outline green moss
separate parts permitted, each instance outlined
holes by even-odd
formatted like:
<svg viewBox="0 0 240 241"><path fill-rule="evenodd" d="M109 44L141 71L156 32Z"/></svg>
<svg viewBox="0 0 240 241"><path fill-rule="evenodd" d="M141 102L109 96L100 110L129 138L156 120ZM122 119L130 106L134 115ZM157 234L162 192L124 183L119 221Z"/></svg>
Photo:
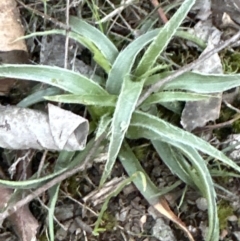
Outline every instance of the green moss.
<svg viewBox="0 0 240 241"><path fill-rule="evenodd" d="M68 193L70 193L72 197L76 196L78 193L78 191L77 191L79 187L79 178L76 177L76 175L71 177L67 180L67 187Z"/></svg>
<svg viewBox="0 0 240 241"><path fill-rule="evenodd" d="M110 212L106 211L103 215L102 219L101 228L105 229L107 231L112 231L117 225L117 221L115 217L116 216L113 216Z"/></svg>
<svg viewBox="0 0 240 241"><path fill-rule="evenodd" d="M227 218L230 216L234 214L233 209L229 203L229 202L222 200L221 200L218 205L218 212L219 224L220 230L222 230L226 228L227 228L228 223L227 222Z"/></svg>
<svg viewBox="0 0 240 241"><path fill-rule="evenodd" d="M147 144L138 145L133 148L133 150L138 160L145 160L147 155L150 151L150 145L149 143L145 143Z"/></svg>
<svg viewBox="0 0 240 241"><path fill-rule="evenodd" d="M228 167L221 167L221 169L217 168L211 170L211 174L214 178L214 181L220 185L224 185L223 186L227 185L232 177L230 173L229 174L229 169L226 168Z"/></svg>
<svg viewBox="0 0 240 241"><path fill-rule="evenodd" d="M193 61L198 58L199 54L199 52L194 48L183 49L181 48L172 48L174 49L169 49L169 55L168 57L175 63L179 65L183 66L187 64L192 62Z"/></svg>
<svg viewBox="0 0 240 241"><path fill-rule="evenodd" d="M220 114L220 116L218 120L217 119L217 123L223 123L228 121L232 119L235 113L234 111L226 107L222 107ZM232 133L232 126L231 126L229 127L228 127L216 129L214 131L215 136L220 140L222 140L226 139L227 136Z"/></svg>
<svg viewBox="0 0 240 241"><path fill-rule="evenodd" d="M41 235L42 236L37 239L40 241L48 241L49 240L46 235L45 232Z"/></svg>
<svg viewBox="0 0 240 241"><path fill-rule="evenodd" d="M235 134L240 133L240 120L238 120L234 122L232 126L233 132L234 135L235 133L237 133Z"/></svg>
<svg viewBox="0 0 240 241"><path fill-rule="evenodd" d="M220 115L219 122L225 122L231 119L232 119L233 115L237 112L235 112L227 107L223 107L221 110Z"/></svg>
<svg viewBox="0 0 240 241"><path fill-rule="evenodd" d="M220 57L222 61L223 67L225 73L240 73L240 53L236 51L234 51L234 52L226 50L221 53Z"/></svg>

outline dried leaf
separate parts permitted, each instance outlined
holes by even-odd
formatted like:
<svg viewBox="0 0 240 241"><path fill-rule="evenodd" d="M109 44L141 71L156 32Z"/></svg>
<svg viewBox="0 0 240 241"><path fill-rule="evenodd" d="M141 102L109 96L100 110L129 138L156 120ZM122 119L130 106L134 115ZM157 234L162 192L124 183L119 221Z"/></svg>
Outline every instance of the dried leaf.
<svg viewBox="0 0 240 241"><path fill-rule="evenodd" d="M48 116L45 112L12 106L0 106L0 146L9 149L20 149L18 150L31 149L65 150L70 151L81 150L85 148L89 127L88 121L80 116L74 114L70 112L48 103Z"/></svg>
<svg viewBox="0 0 240 241"><path fill-rule="evenodd" d="M169 219L173 222L177 224L187 235L190 241L194 241L194 239L189 231L185 225L171 210L167 202L164 198L160 198L159 202L154 205L153 205L156 210L163 215Z"/></svg>
<svg viewBox="0 0 240 241"><path fill-rule="evenodd" d="M0 6L1 10L0 15L0 24L1 28L0 35L1 36L0 49L1 51L5 51L18 50L27 51L27 49L24 41L22 40L21 40L14 42L17 38L23 36L24 32L22 27L20 23L20 19L19 12L17 8L17 5L15 0L9 0L7 1L0 1Z"/></svg>
<svg viewBox="0 0 240 241"><path fill-rule="evenodd" d="M10 63L15 64L28 63L28 57L27 48L24 40L14 41L18 38L24 35L23 29L20 23L21 23L18 9L17 8L15 0L10 0L6 1L0 1L0 10L1 8L0 15L0 40L1 38L0 47L0 63ZM16 84L16 80L14 79L5 78L0 80L0 95L7 95L12 87ZM26 90L27 82L21 82L21 86Z"/></svg>
<svg viewBox="0 0 240 241"><path fill-rule="evenodd" d="M20 240L25 241L32 241L36 240L36 236L38 228L39 225L37 221L33 216L28 207L29 206L23 206L23 207L13 214L8 218L11 223L14 230L20 239Z"/></svg>
<svg viewBox="0 0 240 241"><path fill-rule="evenodd" d="M32 214L29 209L28 206L23 206L8 218L11 224L19 239L17 240L26 241L32 241L36 240L36 236L38 227L39 225L37 221ZM4 209L10 199L13 192L12 190L6 187L0 186L0 194L1 192L0 199L0 209ZM1 169L0 170L0 174L1 178L5 178L5 177Z"/></svg>

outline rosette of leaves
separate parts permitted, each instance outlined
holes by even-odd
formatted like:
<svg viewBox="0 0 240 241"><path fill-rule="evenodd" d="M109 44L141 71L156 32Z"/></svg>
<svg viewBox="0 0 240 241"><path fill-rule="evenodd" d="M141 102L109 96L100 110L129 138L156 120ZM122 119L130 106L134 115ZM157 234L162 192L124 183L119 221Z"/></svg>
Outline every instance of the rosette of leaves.
<svg viewBox="0 0 240 241"><path fill-rule="evenodd" d="M189 72L177 77L172 81L167 82L150 95L146 96L146 90L153 84L171 76L171 72L158 71L163 67L158 62L159 57L174 36L189 38L188 34L177 30L193 5L195 1L191 0L185 0L170 20L162 28L149 31L132 41L126 48L119 52L114 44L98 29L75 17L70 17L70 28L69 37L78 41L92 52L95 62L106 72L107 78L102 81L101 85L92 78L61 68L47 66L13 65L6 65L0 66L0 76L14 78L37 81L56 87L56 92L52 89L41 94L47 100L65 103L72 103L85 105L91 116L93 126L95 126L95 136L89 142L84 152L88 151L94 141L105 135L104 141L108 140L108 155L100 185L103 185L109 176L117 158L119 159L130 177L139 172L143 175L136 175L132 180L136 186L149 203L155 207L159 205L158 189L147 175L128 144L128 139L146 138L152 143L156 151L171 171L187 184L199 190L208 203L209 228L206 240L219 241L219 225L217 213L216 196L213 181L204 158L199 152L203 153L240 172L240 167L221 152L202 139L173 125L157 115L146 111L157 104L168 106L179 101L195 101L209 98L209 93L221 92L239 86L240 75L208 75L199 73ZM45 181L69 168L73 168L76 161L69 163L68 153L60 153L55 172L52 176L20 183L1 181L5 185L24 188L32 187L41 181ZM52 201L50 205L53 211L59 189L59 186L51 190ZM37 34L65 34L65 31L57 30ZM64 94L53 95L60 89L65 90ZM51 210L50 221L50 227L53 227L52 222L53 212ZM49 236L54 239L53 233ZM144 182L142 176L146 177ZM167 216L167 212L162 213ZM77 162L81 161L78 157Z"/></svg>

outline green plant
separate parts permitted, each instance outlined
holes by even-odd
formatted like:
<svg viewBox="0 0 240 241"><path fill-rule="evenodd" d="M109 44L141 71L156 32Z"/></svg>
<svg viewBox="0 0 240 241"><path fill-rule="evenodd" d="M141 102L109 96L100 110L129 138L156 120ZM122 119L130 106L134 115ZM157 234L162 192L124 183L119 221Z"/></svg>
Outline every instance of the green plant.
<svg viewBox="0 0 240 241"><path fill-rule="evenodd" d="M123 51L119 52L109 39L98 30L85 22L75 17L71 17L69 37L73 38L81 43L91 51L97 64L106 72L108 76L102 87L95 81L99 76L88 77L68 70L55 67L22 65L0 65L0 76L37 81L49 84L63 90L68 93L52 96L55 92L43 92L30 102L22 102L22 106L39 100L43 97L48 100L67 103L85 104L96 127L95 134L95 139L91 139L84 151L77 153L62 152L58 157L54 174L41 178L18 182L0 180L1 184L16 188L35 188L70 169L74 168L79 162L83 162L87 154L91 149L96 139L103 137L107 141L109 137L108 157L100 184L102 186L109 176L117 158L119 158L126 171L136 186L149 203L155 207L159 206L158 188L152 182L142 167L130 147L127 138L132 139L145 138L150 140L156 151L172 172L178 176L182 181L191 186L198 189L208 202L209 227L207 241L219 241L219 226L215 191L211 175L207 167L207 163L199 153L200 151L240 172L240 167L221 152L203 140L191 134L152 114L142 111L146 107L153 106L157 104L181 101L191 101L209 98L210 93L221 92L240 85L239 81L240 75L206 75L198 73L188 72L177 77L172 81L167 83L147 98L142 98L145 93L145 88L172 74L168 72L158 73L158 58L165 49L174 35L188 38L189 34L179 33L177 30L195 1L191 0L185 0L171 19L163 28L150 31L144 34L129 44ZM49 222L50 238L54 241L53 220L53 213L59 190L60 184L50 189L50 203ZM54 30L37 34L65 34L65 31ZM139 54L145 48L144 56L137 58ZM171 218L165 210L164 214ZM143 182L142 175L146 176ZM135 175L140 171L141 175Z"/></svg>

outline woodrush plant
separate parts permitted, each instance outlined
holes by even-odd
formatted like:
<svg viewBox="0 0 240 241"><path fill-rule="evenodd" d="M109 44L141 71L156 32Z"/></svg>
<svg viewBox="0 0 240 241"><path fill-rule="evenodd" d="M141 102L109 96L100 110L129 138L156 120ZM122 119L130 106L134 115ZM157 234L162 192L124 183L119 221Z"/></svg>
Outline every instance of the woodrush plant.
<svg viewBox="0 0 240 241"><path fill-rule="evenodd" d="M130 43L126 48L119 52L114 44L98 29L75 17L70 18L70 31L67 35L79 42L91 51L96 62L107 74L107 78L102 80L103 86L95 81L99 76L87 76L65 69L47 66L15 65L0 65L0 76L14 78L37 81L55 86L29 97L21 103L21 107L39 101L39 96L51 101L80 104L85 105L90 114L95 125L95 137L90 139L85 150L79 153L61 152L55 165L54 173L48 176L19 182L0 180L1 184L16 188L35 188L70 169L82 162L87 154L91 149L95 140L104 136L105 141L109 141L108 156L100 183L101 187L109 176L117 158L120 160L131 180L150 204L156 207L159 205L159 190L151 180L144 170L128 144L128 139L146 138L152 143L156 151L172 172L188 185L199 190L208 203L208 211L209 227L206 241L219 241L219 225L217 213L216 196L213 182L205 160L199 151L240 172L240 167L221 152L202 139L144 110L157 104L181 101L191 101L204 100L210 97L211 93L220 92L239 86L240 75L209 75L187 71L190 67L180 74L167 72L157 73L159 67L157 63L158 58L168 45L173 36L189 38L189 34L177 30L194 4L195 0L185 0L171 19L164 27L147 32ZM50 189L49 216L50 239L54 241L53 217L54 209L58 195L60 184ZM61 30L52 30L38 35L57 34L66 34ZM145 50L143 55L138 61L137 57L141 50ZM65 94L59 94L59 89L64 90ZM155 88L152 94L153 86L159 86L162 88ZM191 35L191 41L196 40ZM167 212L162 213L168 216ZM98 230L94 230L97 235Z"/></svg>

